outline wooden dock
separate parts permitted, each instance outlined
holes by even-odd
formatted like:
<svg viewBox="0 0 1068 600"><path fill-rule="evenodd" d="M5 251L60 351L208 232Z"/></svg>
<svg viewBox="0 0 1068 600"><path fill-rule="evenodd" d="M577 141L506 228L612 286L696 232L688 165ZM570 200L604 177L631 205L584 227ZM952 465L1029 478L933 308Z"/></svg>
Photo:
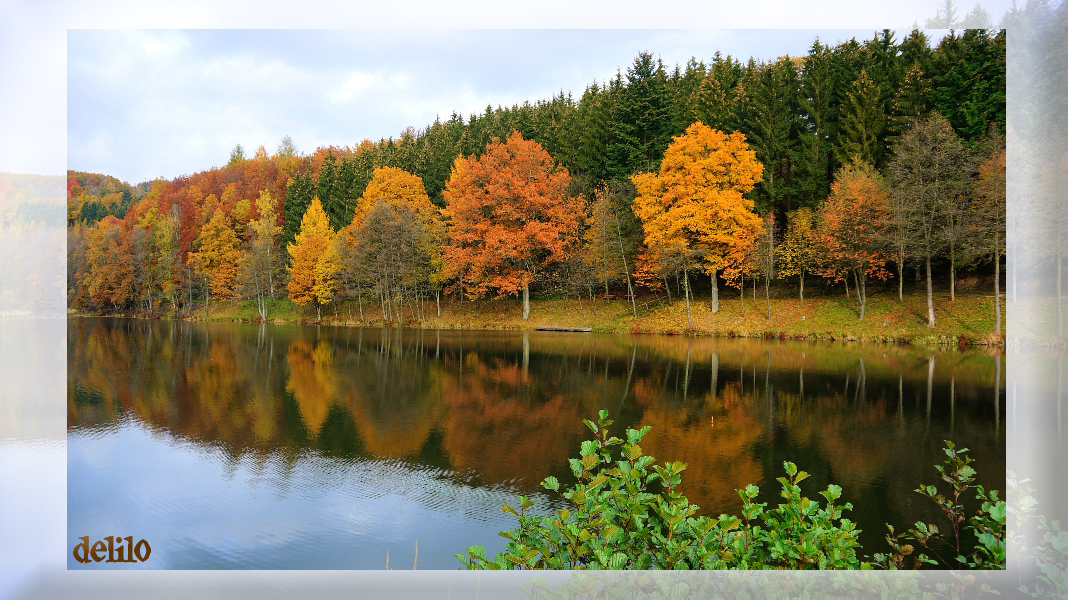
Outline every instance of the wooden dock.
<svg viewBox="0 0 1068 600"><path fill-rule="evenodd" d="M542 326L540 327L536 327L536 331L543 331L566 332L592 332L591 328L558 327L552 326Z"/></svg>

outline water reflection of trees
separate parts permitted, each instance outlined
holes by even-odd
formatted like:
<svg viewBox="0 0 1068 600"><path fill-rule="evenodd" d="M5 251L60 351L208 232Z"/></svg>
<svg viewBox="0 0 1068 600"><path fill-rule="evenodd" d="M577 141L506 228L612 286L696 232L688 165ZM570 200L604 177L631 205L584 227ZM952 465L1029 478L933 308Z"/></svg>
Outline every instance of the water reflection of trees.
<svg viewBox="0 0 1068 600"><path fill-rule="evenodd" d="M277 454L287 461L309 451L334 456L398 459L442 468L471 483L510 483L532 491L548 473L569 480L567 460L589 434L580 421L605 407L617 421L617 435L627 426L652 425L642 449L659 459L688 462L683 491L707 513L735 512L740 502L733 490L751 482L761 483L773 503L782 460L792 460L813 474L813 489L833 482L844 486L855 504L869 503L897 514L911 514L909 491L921 482L930 482L945 436L971 446L985 484L999 489L1004 457L998 368L1003 366L998 355L889 346L861 346L651 337L378 330L171 323L109 319L73 319L68 327L68 426L72 431L113 426L128 417L199 443L224 447L234 459L251 452L262 460Z"/></svg>

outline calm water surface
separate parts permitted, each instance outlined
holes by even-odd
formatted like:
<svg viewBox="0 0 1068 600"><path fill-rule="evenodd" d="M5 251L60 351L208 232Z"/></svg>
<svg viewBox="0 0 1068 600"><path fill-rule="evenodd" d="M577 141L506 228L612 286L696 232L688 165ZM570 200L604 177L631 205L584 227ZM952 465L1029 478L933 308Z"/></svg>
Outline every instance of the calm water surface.
<svg viewBox="0 0 1068 600"><path fill-rule="evenodd" d="M380 569L410 569L429 569L456 569L454 554L479 543L492 555L505 547L497 532L512 527L515 519L499 510L521 493L537 495L542 511L555 506L537 484L549 474L572 483L567 463L590 433L581 421L608 409L618 431L652 425L641 447L660 461L686 461L682 491L707 514L737 513L742 505L734 490L756 482L765 502L776 503L784 459L813 474L801 488L812 498L829 483L841 484L867 553L885 551L885 522L901 528L921 519L939 522L930 502L911 490L936 481L932 465L942 460L943 439L971 449L982 485L1003 491L1005 459L1002 355L984 352L888 346L570 333L437 331L219 324L81 318L68 320L67 437L68 549L81 537L130 536L151 543L151 560L124 568ZM81 564L68 557L69 568L116 568L118 564Z"/></svg>

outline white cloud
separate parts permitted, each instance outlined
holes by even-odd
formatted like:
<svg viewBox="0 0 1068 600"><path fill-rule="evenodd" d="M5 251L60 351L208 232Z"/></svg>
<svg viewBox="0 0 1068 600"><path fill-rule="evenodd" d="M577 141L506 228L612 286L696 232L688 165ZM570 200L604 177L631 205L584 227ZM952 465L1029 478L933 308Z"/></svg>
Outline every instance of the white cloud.
<svg viewBox="0 0 1068 600"><path fill-rule="evenodd" d="M365 73L353 73L349 79L338 88L328 92L327 97L332 101L336 103L342 103L362 94L367 89L376 82L376 77Z"/></svg>

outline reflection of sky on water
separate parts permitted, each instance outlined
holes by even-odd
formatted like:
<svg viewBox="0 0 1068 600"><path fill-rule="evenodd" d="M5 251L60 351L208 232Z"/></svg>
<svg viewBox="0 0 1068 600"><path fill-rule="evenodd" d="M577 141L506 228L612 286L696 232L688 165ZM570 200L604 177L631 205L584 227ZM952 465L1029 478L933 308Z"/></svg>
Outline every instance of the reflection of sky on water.
<svg viewBox="0 0 1068 600"><path fill-rule="evenodd" d="M590 435L581 422L605 407L616 421L611 433L622 436L624 427L652 426L642 450L660 460L688 463L682 491L709 516L741 509L735 490L753 482L761 487L759 501L776 503L783 460L812 474L802 491L810 497L830 483L841 485L868 552L882 551L885 523L900 525L938 517L911 496L917 484L932 482L944 438L972 448L984 486L997 487L1004 460L1004 405L994 394L1000 358L990 353L892 346L595 334L389 330L318 327L258 327L225 323L179 324L121 319L78 319L71 322L68 394L70 538L136 534L154 544L153 564L174 568L383 568L388 547L392 565L412 562L417 538L423 567L455 568L453 554L475 544L504 548L498 532L516 523L499 510L521 493L538 493L546 475L573 482L566 461Z"/></svg>
<svg viewBox="0 0 1068 600"><path fill-rule="evenodd" d="M500 512L500 506L515 499L516 492L506 486L467 487L448 480L452 473L395 461L345 460L304 453L290 464L273 456L263 463L250 454L233 461L219 448L204 446L149 429L139 423L129 421L100 436L100 428L87 435L74 430L68 439L68 545L73 548L79 536L133 535L135 540L145 539L153 546L150 561L122 567L186 569L258 568L265 569L310 568L384 568L388 547L393 568L409 568L414 563L415 541L420 540L419 567L427 569L456 567L454 553L474 544L486 545L493 551L503 550L504 540L495 534L512 525L512 518ZM82 565L68 555L68 568L115 568L105 563Z"/></svg>

